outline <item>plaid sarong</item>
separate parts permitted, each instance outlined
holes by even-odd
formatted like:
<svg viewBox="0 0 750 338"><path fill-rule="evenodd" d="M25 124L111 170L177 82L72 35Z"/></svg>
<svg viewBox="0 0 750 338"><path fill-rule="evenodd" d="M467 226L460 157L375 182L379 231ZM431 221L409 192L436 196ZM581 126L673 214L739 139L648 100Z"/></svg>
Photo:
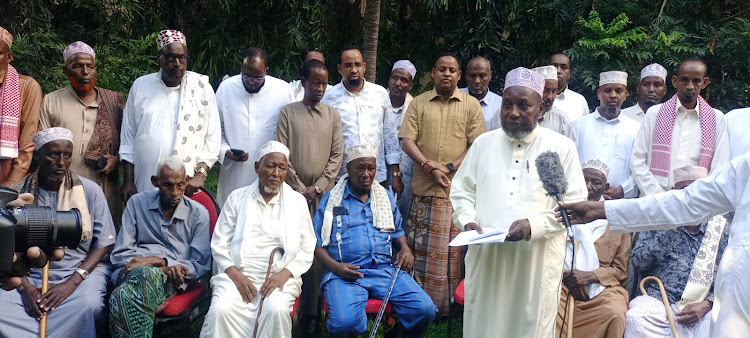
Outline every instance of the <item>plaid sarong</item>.
<svg viewBox="0 0 750 338"><path fill-rule="evenodd" d="M112 337L128 337L149 338L153 336L154 319L157 313L163 309L167 302L175 293L173 286L168 282L167 275L156 267L137 267L124 276L118 276L118 286L113 291L110 297L109 308L110 306L109 323Z"/></svg>
<svg viewBox="0 0 750 338"><path fill-rule="evenodd" d="M448 314L451 297L461 279L461 254L460 247L449 247L449 242L461 232L453 225L452 219L453 209L450 199L437 197L412 195L411 210L408 219L409 230L407 236L407 241L413 252L415 259L413 271L415 280L432 299L438 310L438 316L444 316ZM447 263L450 249L450 277Z"/></svg>

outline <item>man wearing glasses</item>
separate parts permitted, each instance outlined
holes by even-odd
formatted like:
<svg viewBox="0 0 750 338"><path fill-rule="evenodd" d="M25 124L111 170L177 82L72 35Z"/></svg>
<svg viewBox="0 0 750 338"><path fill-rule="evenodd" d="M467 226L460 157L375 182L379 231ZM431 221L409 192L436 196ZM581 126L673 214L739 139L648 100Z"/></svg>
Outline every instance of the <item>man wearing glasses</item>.
<svg viewBox="0 0 750 338"><path fill-rule="evenodd" d="M133 84L130 90L123 114L119 154L124 166L124 181L121 191L123 201L127 201L135 193L157 189L151 184L151 177L156 170L160 159L171 156L177 156L183 160L188 178L188 186L185 191L186 196L192 194L202 187L208 172L217 159L221 142L221 134L219 114L214 93L207 76L186 70L188 56L185 36L182 32L175 30L163 30L157 34L157 60L161 71L139 77Z"/></svg>
<svg viewBox="0 0 750 338"><path fill-rule="evenodd" d="M248 48L242 53L241 74L229 78L221 83L216 93L222 128L221 147L219 154L221 166L217 195L218 204L223 205L230 193L236 189L250 185L258 178L253 162L247 159L257 159L261 146L275 138L274 134L276 127L280 109L294 100L292 90L287 82L268 75L267 55L264 50L257 48Z"/></svg>

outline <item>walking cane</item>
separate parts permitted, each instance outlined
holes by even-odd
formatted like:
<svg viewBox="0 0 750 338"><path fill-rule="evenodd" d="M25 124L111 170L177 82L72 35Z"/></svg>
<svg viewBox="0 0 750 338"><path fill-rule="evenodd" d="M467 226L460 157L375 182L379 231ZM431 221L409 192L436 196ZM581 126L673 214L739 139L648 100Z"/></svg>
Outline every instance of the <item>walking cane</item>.
<svg viewBox="0 0 750 338"><path fill-rule="evenodd" d="M572 296L570 290L568 290L567 311L568 311L567 322L567 338L573 338L574 309L575 305L575 300ZM578 242L574 240L573 251L574 251L573 256L573 262L571 265L571 272L575 265L575 252L578 248Z"/></svg>
<svg viewBox="0 0 750 338"><path fill-rule="evenodd" d="M49 269L49 261L43 269L42 278L42 284L41 293L42 295L46 293L48 289ZM39 338L45 338L46 336L47 316L46 312L41 315L39 330Z"/></svg>
<svg viewBox="0 0 750 338"><path fill-rule="evenodd" d="M659 287L661 293L663 304L664 304L668 320L670 324L672 335L675 338L679 338L679 334L678 334L675 321L669 302L664 286L662 282L658 277L653 276L649 276L642 279L640 283L640 290L643 295L647 295L645 288L645 282L652 280L656 281Z"/></svg>
<svg viewBox="0 0 750 338"><path fill-rule="evenodd" d="M383 300L372 329L370 333L369 338L374 338L380 323L394 285L400 271L400 267L397 267L391 279L390 283Z"/></svg>
<svg viewBox="0 0 750 338"><path fill-rule="evenodd" d="M274 258L277 251L281 251L283 256L284 250L282 247L277 247L272 250L270 255L269 260L267 271L265 279L267 280L269 278L271 271ZM256 338L257 334L258 327L258 323L261 315L264 301L265 297L261 297L256 318L255 323L253 334L253 338Z"/></svg>

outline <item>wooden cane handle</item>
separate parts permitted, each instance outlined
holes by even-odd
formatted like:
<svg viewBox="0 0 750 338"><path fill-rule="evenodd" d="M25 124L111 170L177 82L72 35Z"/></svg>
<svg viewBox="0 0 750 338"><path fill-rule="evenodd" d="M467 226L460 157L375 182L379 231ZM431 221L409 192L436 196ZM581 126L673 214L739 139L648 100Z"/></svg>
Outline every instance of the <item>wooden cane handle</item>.
<svg viewBox="0 0 750 338"><path fill-rule="evenodd" d="M645 283L649 281L656 281L659 287L662 299L670 326L672 333L673 338L679 338L679 333L677 332L676 323L674 317L664 286L662 282L658 277L653 276L649 276L642 279L640 283L640 289L643 295L647 295L645 288Z"/></svg>

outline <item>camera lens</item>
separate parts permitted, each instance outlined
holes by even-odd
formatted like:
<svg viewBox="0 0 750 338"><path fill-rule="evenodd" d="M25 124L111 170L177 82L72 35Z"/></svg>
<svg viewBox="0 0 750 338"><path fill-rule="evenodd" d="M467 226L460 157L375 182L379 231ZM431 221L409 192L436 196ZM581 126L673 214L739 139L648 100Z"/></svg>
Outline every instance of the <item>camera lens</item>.
<svg viewBox="0 0 750 338"><path fill-rule="evenodd" d="M16 248L25 248L37 246L45 250L55 247L60 247L65 246L72 249L77 248L80 242L82 231L81 218L81 214L79 210L74 208L69 211L57 211L48 207L30 206L16 207L12 209L13 215L16 219Z"/></svg>

